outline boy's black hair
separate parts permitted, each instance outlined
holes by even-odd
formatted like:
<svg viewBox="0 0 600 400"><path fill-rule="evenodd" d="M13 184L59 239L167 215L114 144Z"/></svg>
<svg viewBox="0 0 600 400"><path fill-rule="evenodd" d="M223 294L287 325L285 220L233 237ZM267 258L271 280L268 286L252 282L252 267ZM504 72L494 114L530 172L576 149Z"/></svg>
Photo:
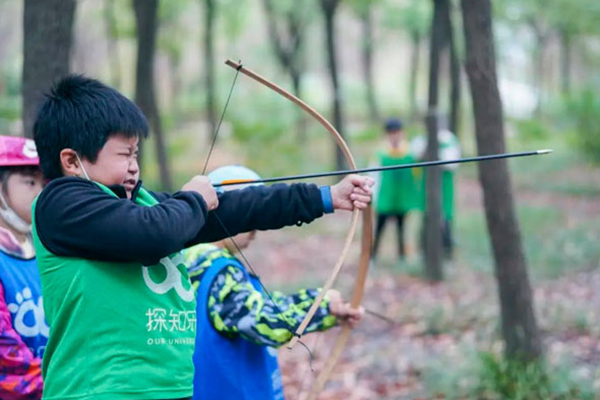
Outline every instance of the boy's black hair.
<svg viewBox="0 0 600 400"><path fill-rule="evenodd" d="M70 75L57 82L46 96L35 121L33 131L41 168L46 178L50 180L63 176L60 160L60 152L66 148L74 149L78 154L92 162L96 162L98 154L110 136L116 134L122 134L128 137L137 136L141 138L148 136L148 124L144 115L136 105L116 90L105 85L99 81L80 75Z"/></svg>

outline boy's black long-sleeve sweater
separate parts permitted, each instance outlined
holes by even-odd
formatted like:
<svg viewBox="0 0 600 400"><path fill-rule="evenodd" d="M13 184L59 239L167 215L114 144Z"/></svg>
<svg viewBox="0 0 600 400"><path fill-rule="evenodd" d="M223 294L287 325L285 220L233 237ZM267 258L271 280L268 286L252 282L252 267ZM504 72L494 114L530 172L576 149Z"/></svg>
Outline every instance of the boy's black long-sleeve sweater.
<svg viewBox="0 0 600 400"><path fill-rule="evenodd" d="M323 204L320 191L316 185L306 184L255 186L219 194L219 208L209 213L201 195L195 192L181 191L172 195L165 193L152 193L160 203L152 207L141 206L126 198L124 188L120 186L110 187L118 197L109 195L93 182L72 176L52 180L39 196L35 209L35 227L42 244L56 255L115 262L139 262L145 265L153 265L163 257L195 244L216 241L237 233L258 230L278 229L285 226L310 222L323 215ZM141 182L131 196L135 200ZM227 230L227 234L215 216L215 212Z"/></svg>

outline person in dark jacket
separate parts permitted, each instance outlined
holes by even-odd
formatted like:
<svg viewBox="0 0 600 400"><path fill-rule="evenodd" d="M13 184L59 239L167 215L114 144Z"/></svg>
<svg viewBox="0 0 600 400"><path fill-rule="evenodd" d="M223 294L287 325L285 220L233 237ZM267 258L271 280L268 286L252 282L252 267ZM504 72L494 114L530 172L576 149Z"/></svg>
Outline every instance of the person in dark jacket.
<svg viewBox="0 0 600 400"><path fill-rule="evenodd" d="M311 222L326 211L362 209L371 201L372 179L353 175L326 189L309 184L276 185L217 194L206 176L195 176L175 194L149 192L141 185L137 160L138 140L148 135L148 123L139 108L120 93L96 80L74 75L60 80L46 97L34 124L34 136L43 173L50 181L34 204L33 233L41 279L46 317L51 328L43 364L45 400L71 399L99 400L178 399L192 396L193 364L192 360L196 329L196 305L194 293L181 250L199 243L216 241L242 232L270 229Z"/></svg>

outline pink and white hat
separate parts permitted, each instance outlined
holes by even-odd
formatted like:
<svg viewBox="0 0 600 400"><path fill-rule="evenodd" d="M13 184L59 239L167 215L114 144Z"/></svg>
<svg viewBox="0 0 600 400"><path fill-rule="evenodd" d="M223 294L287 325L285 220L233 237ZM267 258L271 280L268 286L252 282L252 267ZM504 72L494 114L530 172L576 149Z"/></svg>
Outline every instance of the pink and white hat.
<svg viewBox="0 0 600 400"><path fill-rule="evenodd" d="M39 160L35 142L31 139L22 137L6 136L0 136L0 167L21 166L35 166L39 165Z"/></svg>

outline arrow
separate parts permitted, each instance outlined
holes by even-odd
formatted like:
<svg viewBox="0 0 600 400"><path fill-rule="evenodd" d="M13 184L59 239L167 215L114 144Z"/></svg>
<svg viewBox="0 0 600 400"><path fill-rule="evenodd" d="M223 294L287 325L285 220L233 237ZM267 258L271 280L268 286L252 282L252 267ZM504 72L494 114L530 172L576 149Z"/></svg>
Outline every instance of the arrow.
<svg viewBox="0 0 600 400"><path fill-rule="evenodd" d="M442 160L396 165L381 167L376 167L357 169L352 169L318 173L302 174L253 180L227 180L220 183L213 184L214 187L228 186L242 184L249 184L268 183L308 179L333 176L338 176L359 173L363 173L404 169L435 166L483 161L512 158L548 154L554 151L547 148L543 150L539 150L511 153L505 153L450 160Z"/></svg>

